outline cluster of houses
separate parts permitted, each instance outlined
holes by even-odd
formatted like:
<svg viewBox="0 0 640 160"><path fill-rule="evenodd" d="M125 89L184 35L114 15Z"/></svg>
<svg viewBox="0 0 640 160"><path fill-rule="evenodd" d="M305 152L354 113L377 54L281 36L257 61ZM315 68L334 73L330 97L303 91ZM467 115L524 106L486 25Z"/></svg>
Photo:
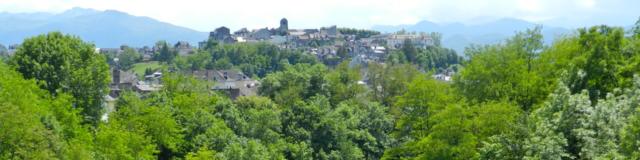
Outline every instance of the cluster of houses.
<svg viewBox="0 0 640 160"><path fill-rule="evenodd" d="M240 29L232 33L230 29L224 26L218 28L211 32L210 31L209 40L214 40L223 43L234 43L257 42L269 42L284 48L296 48L309 46L318 45L317 43L334 41L339 35L338 30L336 26L324 27L317 29L289 29L287 19L283 18L280 22L280 26L277 28L263 28L251 30L251 31L246 28ZM200 42L201 47L207 42Z"/></svg>
<svg viewBox="0 0 640 160"><path fill-rule="evenodd" d="M124 91L134 91L138 93L143 94L158 91L162 88L161 77L162 79L162 72L157 71L149 75L144 75L144 79L140 80L137 74L129 71L125 71L121 70L116 66L111 69L112 73L112 81L110 85L110 92L109 97L118 97Z"/></svg>
<svg viewBox="0 0 640 160"><path fill-rule="evenodd" d="M290 29L288 19L282 18L277 28L262 28L250 30L245 27L233 32L225 26L220 27L210 32L208 41L215 41L223 44L267 42L286 49L300 49L321 59L336 58L339 48L345 48L352 60L350 65L367 64L373 62L382 63L390 50L399 49L403 46L406 40L410 40L415 47L424 49L435 44L434 39L427 34L417 34L395 33L375 35L368 37L356 39L356 35L341 34L336 25L317 29ZM259 82L248 77L241 72L230 70L200 70L186 73L203 80L214 81L216 86L209 86L213 90L222 91L234 99L240 96L256 95ZM116 69L113 74L115 79L111 90L114 97L123 89L130 89L142 93L157 91L162 86L160 79L163 74L156 72L151 75L145 75L143 80L138 80L135 74L122 71ZM180 56L186 56L207 45L207 41L200 42L197 46L192 46L188 42L180 41L173 46ZM143 55L143 60L150 60L153 54L159 52L159 46L145 47L135 49ZM116 55L123 52L124 48L101 48L100 53L111 53ZM445 81L451 81L452 72L434 74L434 78Z"/></svg>
<svg viewBox="0 0 640 160"><path fill-rule="evenodd" d="M258 29L250 30L243 28L233 32L228 28L223 26L211 31L208 39L223 43L240 43L263 42L268 42L283 48L292 48L305 50L309 53L315 55L320 59L332 58L336 56L338 48L345 47L352 57L357 56L361 58L364 64L371 61L382 62L388 53L388 50L398 49L403 46L408 38L416 48L426 48L435 44L434 39L427 34L405 33L395 33L376 35L367 38L355 39L356 35L349 35L341 34L336 26L322 27L318 29L289 29L288 24L288 19L284 18L280 20L280 26L276 28L269 28L267 27ZM206 46L206 41L198 43L200 47Z"/></svg>
<svg viewBox="0 0 640 160"><path fill-rule="evenodd" d="M258 89L260 82L256 80L252 79L239 71L231 70L197 70L187 73L197 78L203 80L215 82L213 87L212 85L210 88L216 91L220 91L228 95L231 99L235 99L241 96L253 96L257 95Z"/></svg>
<svg viewBox="0 0 640 160"><path fill-rule="evenodd" d="M249 77L239 71L231 70L197 70L195 71L186 72L182 74L194 76L194 77L199 79L214 82L214 86L208 86L211 90L218 91L227 94L230 98L235 99L241 96L252 96L257 95L257 93L260 82ZM158 91L163 87L162 82L162 72L157 71L143 77L145 79L139 79L135 73L121 70L116 67L112 68L112 81L110 85L110 92L109 97L113 99L118 98L123 91L133 91L142 95L152 92Z"/></svg>

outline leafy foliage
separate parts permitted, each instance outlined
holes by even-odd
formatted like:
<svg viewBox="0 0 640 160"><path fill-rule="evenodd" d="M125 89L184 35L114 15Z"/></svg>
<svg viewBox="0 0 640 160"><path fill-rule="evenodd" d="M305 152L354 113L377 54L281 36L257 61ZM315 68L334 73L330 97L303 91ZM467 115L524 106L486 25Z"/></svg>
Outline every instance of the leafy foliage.
<svg viewBox="0 0 640 160"><path fill-rule="evenodd" d="M88 122L96 123L101 115L102 111L103 96L108 93L109 73L109 69L104 56L95 53L94 45L84 42L79 38L69 35L64 35L58 32L53 32L48 34L26 39L11 59L10 64L27 79L36 79L39 83L40 87L48 91L54 96L63 93L70 93L74 98L74 107L82 108L82 112Z"/></svg>
<svg viewBox="0 0 640 160"><path fill-rule="evenodd" d="M285 159L640 159L640 79L637 75L640 70L640 40L630 34L627 38L619 27L596 26L562 38L550 46L543 46L540 27L520 33L500 44L467 48L468 60L456 67L462 60L437 44L422 50L408 44L398 51L392 51L386 64L371 63L363 66L354 66L345 61L329 68L317 62L314 58L294 50L284 50L269 44L224 44L210 43L205 49L183 57L172 56L173 51L167 43L158 43L160 50L166 45L167 53L158 54L169 68L179 70L238 69L257 78L262 77L258 96L242 97L232 100L211 90L212 83L173 72L163 74L163 88L158 92L143 94L124 92L115 102L115 111L106 113L104 121L94 121L94 126L83 122L85 117L96 118L100 113L88 109L102 109L102 96L106 94L105 86L108 75L104 58L93 53L93 46L74 37L51 33L26 40L8 66L0 62L0 159ZM444 73L458 70L453 83L434 79L431 73ZM89 104L101 104L93 108Z"/></svg>

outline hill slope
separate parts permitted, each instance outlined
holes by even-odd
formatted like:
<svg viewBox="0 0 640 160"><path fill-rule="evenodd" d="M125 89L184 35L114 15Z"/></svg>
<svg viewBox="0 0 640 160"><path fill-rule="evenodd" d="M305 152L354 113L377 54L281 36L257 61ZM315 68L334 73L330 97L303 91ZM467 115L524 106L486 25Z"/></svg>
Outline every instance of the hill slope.
<svg viewBox="0 0 640 160"><path fill-rule="evenodd" d="M180 41L187 41L193 43L207 39L207 33L201 32L186 28L155 20L151 18L134 16L121 12L112 10L100 11L90 9L74 8L59 14L39 13L0 13L0 21L8 25L0 25L0 43L5 44L14 44L21 43L23 39L36 35L53 31L58 31L79 36L86 41L95 43L97 47L117 47L123 44L134 46L152 45L159 40L166 40L171 42Z"/></svg>

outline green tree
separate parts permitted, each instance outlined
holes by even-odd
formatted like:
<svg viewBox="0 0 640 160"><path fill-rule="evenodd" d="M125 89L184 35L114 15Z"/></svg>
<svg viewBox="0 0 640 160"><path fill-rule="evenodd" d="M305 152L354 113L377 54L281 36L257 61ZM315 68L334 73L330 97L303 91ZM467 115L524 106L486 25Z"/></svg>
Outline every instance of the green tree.
<svg viewBox="0 0 640 160"><path fill-rule="evenodd" d="M93 45L87 43L76 37L69 35L64 35L58 32L53 32L48 34L26 39L11 59L10 64L27 79L35 79L39 81L40 87L48 91L53 95L57 95L61 93L69 93L75 98L74 103L76 107L81 108L87 122L91 122L96 123L102 114L103 109L102 107L104 100L103 96L108 93L109 73L109 69L104 57L96 53Z"/></svg>
<svg viewBox="0 0 640 160"><path fill-rule="evenodd" d="M640 95L640 78L636 77L634 79L634 88L625 91L626 93L619 98L614 99L619 103L607 103L611 105L621 106L618 104L622 104L629 105L626 107L620 107L615 111L622 113L622 117L627 118L611 123L622 123L620 121L625 123L623 127L619 132L619 141L620 149L621 153L631 159L635 159L640 158L640 150L637 148L640 148L640 135L637 134L640 133L640 102ZM610 129L615 129L615 127L619 127L619 125L615 125ZM607 117L601 117L604 118L609 118Z"/></svg>
<svg viewBox="0 0 640 160"><path fill-rule="evenodd" d="M171 46L168 42L164 41L158 41L156 44L156 48L158 48L155 59L159 61L170 63L177 57L177 53Z"/></svg>
<svg viewBox="0 0 640 160"><path fill-rule="evenodd" d="M431 127L429 123L429 118L444 108L448 105L455 104L455 97L452 96L453 90L446 84L424 76L417 76L407 87L407 91L402 95L397 98L397 101L391 109L391 113L396 117L396 135L398 139L405 139L401 137L409 137L409 139L421 138L427 136Z"/></svg>
<svg viewBox="0 0 640 160"><path fill-rule="evenodd" d="M479 156L476 150L477 138L471 131L471 124L470 117L463 107L454 105L455 106L449 106L442 111L434 115L433 119L435 123L430 134L415 144L415 149L418 154L418 159L475 159Z"/></svg>
<svg viewBox="0 0 640 160"><path fill-rule="evenodd" d="M361 81L360 68L359 66L354 67L350 67L348 62L344 61L335 68L335 70L331 72L326 76L328 84L328 89L331 95L330 97L332 104L338 104L339 102L360 96L365 92L366 87L358 82Z"/></svg>
<svg viewBox="0 0 640 160"><path fill-rule="evenodd" d="M411 39L405 39L402 45L401 51L402 50L405 56L407 61L412 62L416 62L417 58L418 52L417 48L416 48Z"/></svg>
<svg viewBox="0 0 640 160"><path fill-rule="evenodd" d="M328 95L327 81L325 77L326 73L328 70L324 65L320 64L311 65L309 64L298 64L285 66L284 70L267 75L262 81L259 91L259 94L270 98L276 103L284 105L292 104L300 100L305 100L317 95Z"/></svg>
<svg viewBox="0 0 640 160"><path fill-rule="evenodd" d="M449 85L443 82L437 81L425 75L421 75L414 78L407 86L407 91L395 99L397 100L390 109L390 114L395 118L395 128L391 135L397 140L392 147L386 150L383 159L399 159L405 157L417 157L419 153L415 152L419 149L414 146L418 141L430 135L433 124L429 121L433 116L443 110L447 106L456 104L456 98L451 94L455 91Z"/></svg>
<svg viewBox="0 0 640 160"><path fill-rule="evenodd" d="M515 128L519 125L519 120L522 116L523 112L517 105L506 102L489 102L473 106L469 108L472 113L472 128L474 133L480 141L484 141L493 136L497 135L508 134L519 128Z"/></svg>
<svg viewBox="0 0 640 160"><path fill-rule="evenodd" d="M136 133L140 133L147 137L151 138L152 142L156 144L156 148L159 152L159 158L171 158L162 156L170 156L173 152L177 152L182 140L181 128L173 117L170 108L163 106L154 106L142 100L133 93L128 92L121 95L118 100L116 106L118 109L110 118L110 123L120 123L128 129Z"/></svg>
<svg viewBox="0 0 640 160"><path fill-rule="evenodd" d="M207 149L207 147L202 147L196 152L189 152L185 158L187 160L215 160L219 158L215 157L216 153L217 152Z"/></svg>
<svg viewBox="0 0 640 160"><path fill-rule="evenodd" d="M416 67L408 64L390 65L381 64L375 63L369 63L367 71L369 86L371 89L372 98L387 106L392 106L395 101L396 103L396 98L401 95L407 91L407 86L416 76L425 76L419 72Z"/></svg>
<svg viewBox="0 0 640 160"><path fill-rule="evenodd" d="M639 143L640 136L636 133L640 133L640 117L639 119L640 108L635 110L632 117L630 117L628 124L625 126L621 133L621 150L623 154L627 156L631 159L635 159L640 158L640 150L637 148L640 148L640 141Z"/></svg>
<svg viewBox="0 0 640 160"><path fill-rule="evenodd" d="M268 98L260 97L241 97L235 101L235 105L242 114L234 120L229 119L228 122L237 122L234 124L240 124L231 126L238 135L246 137L258 139L265 143L277 143L281 136L282 130L282 126L280 116L281 109Z"/></svg>
<svg viewBox="0 0 640 160"><path fill-rule="evenodd" d="M96 135L95 133L96 153L96 159L155 159L155 155L158 151L150 138L139 132L130 130L126 127L115 121L110 121L109 124L103 124L99 126Z"/></svg>
<svg viewBox="0 0 640 160"><path fill-rule="evenodd" d="M119 67L123 70L128 70L132 68L134 64L141 61L142 59L142 55L138 53L135 49L127 47L126 46L123 53L117 56L118 58L118 63Z"/></svg>
<svg viewBox="0 0 640 160"><path fill-rule="evenodd" d="M505 99L516 102L525 110L529 110L535 104L542 102L550 91L549 87L541 87L548 83L538 74L537 58L538 54L542 48L542 37L540 34L540 27L526 32L518 33L504 44L500 44L468 49L467 53L470 59L464 66L464 69L454 79L455 87L466 97L473 102L499 101Z"/></svg>
<svg viewBox="0 0 640 160"><path fill-rule="evenodd" d="M0 140L0 159L89 159L93 158L92 138L87 126L82 125L82 119L78 109L72 108L72 98L65 94L60 94L55 97L50 96L48 92L39 88L35 81L23 79L20 74L12 70L3 63L0 63L0 130Z"/></svg>
<svg viewBox="0 0 640 160"><path fill-rule="evenodd" d="M624 62L624 57L621 51L624 39L623 38L624 34L622 30L623 29L604 26L599 26L588 29L579 29L580 36L578 40L583 54L583 58L577 59L575 64L577 68L574 70L580 70L573 75L569 82L573 93L579 92L580 90L585 89L589 92L590 97L592 101L605 96L615 88L621 86L618 82L622 77L617 76L616 72Z"/></svg>
<svg viewBox="0 0 640 160"><path fill-rule="evenodd" d="M548 102L534 112L531 121L534 125L532 136L528 141L528 152L527 157L532 157L544 159L552 158L556 159L572 157L577 157L580 150L578 143L579 139L574 130L578 128L580 124L579 120L587 117L586 112L588 112L591 106L591 101L589 101L587 93L584 92L577 95L571 95L568 88L561 85L550 97Z"/></svg>

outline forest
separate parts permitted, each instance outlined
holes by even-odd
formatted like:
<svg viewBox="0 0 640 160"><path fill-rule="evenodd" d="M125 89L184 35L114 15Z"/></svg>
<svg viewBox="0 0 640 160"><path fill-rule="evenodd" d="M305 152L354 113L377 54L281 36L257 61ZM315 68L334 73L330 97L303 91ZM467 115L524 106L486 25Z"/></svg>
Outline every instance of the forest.
<svg viewBox="0 0 640 160"><path fill-rule="evenodd" d="M160 91L141 96L132 92L123 93L116 101L116 110L108 115L108 120L102 120L104 101L111 76L107 56L95 53L94 45L75 36L54 32L26 39L13 56L3 57L0 66L0 159L230 159L234 160L255 159L538 159L640 159L640 26L639 22L630 30L605 25L582 28L556 39L551 45L544 44L540 26L520 32L498 44L467 47L463 58L452 50L437 46L419 50L408 45L389 54L386 63L349 66L349 57L342 57L338 65L327 64L299 51L281 49L268 43L231 45L211 43L208 47L188 57L180 57L163 48L156 58L173 70L222 69L236 68L261 81L258 96L243 97L232 100L223 94L209 90L210 83L178 72L167 72L162 79L164 86ZM451 82L437 80L431 75L448 69L457 71ZM355 32L363 37L379 33L343 28L340 32ZM358 83L366 78L367 84Z"/></svg>

